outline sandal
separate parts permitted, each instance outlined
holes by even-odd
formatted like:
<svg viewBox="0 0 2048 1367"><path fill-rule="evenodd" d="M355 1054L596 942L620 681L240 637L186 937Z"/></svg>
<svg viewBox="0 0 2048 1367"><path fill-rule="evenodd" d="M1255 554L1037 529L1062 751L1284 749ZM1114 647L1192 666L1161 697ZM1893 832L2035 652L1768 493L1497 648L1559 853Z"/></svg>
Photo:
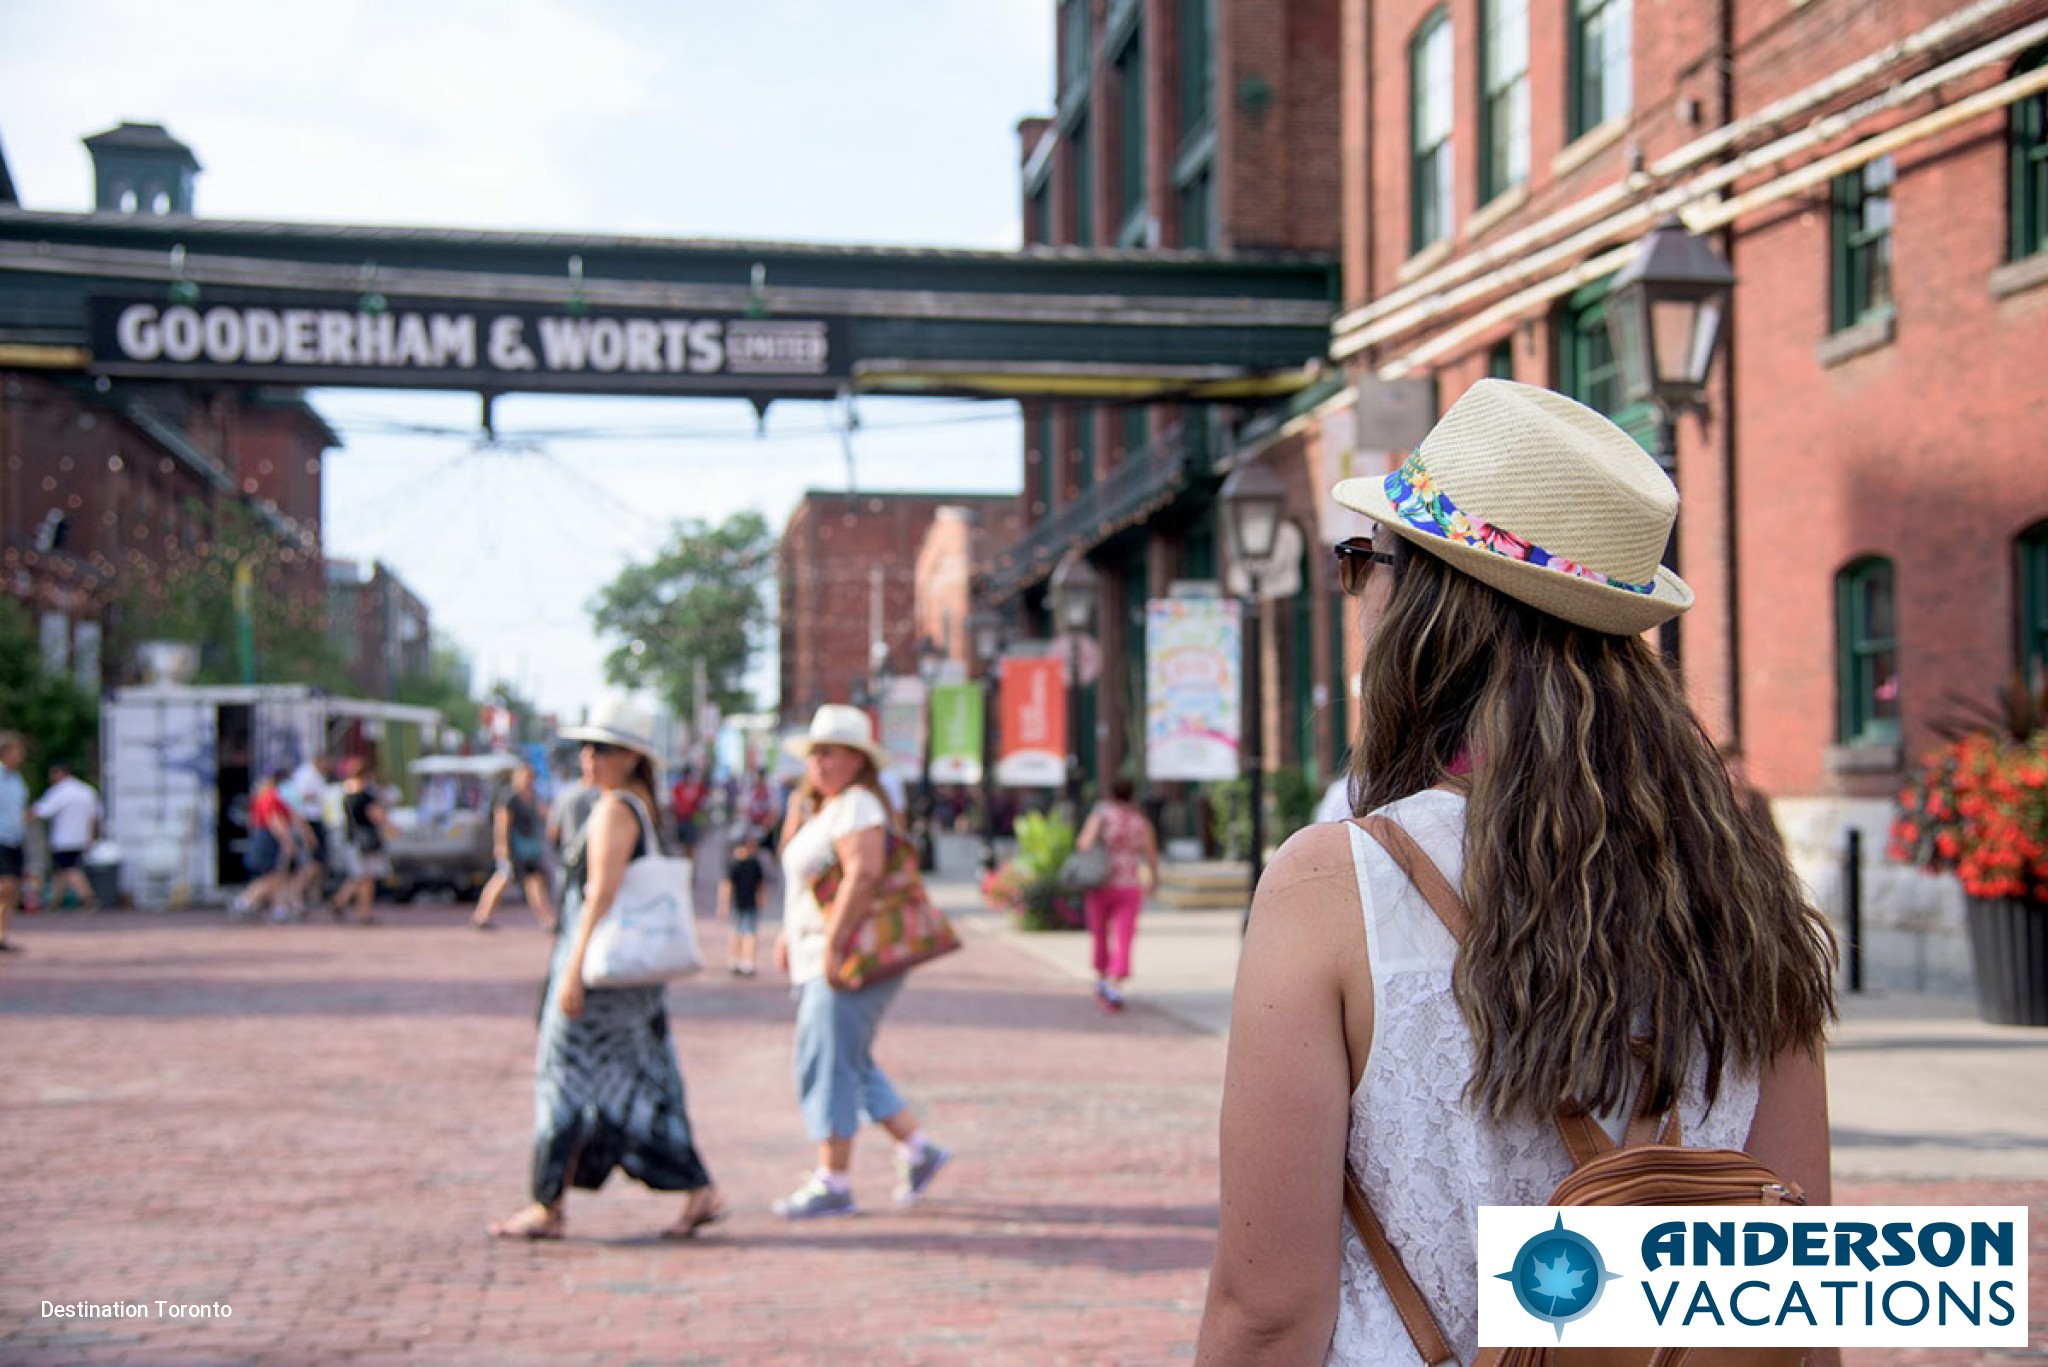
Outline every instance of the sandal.
<svg viewBox="0 0 2048 1367"><path fill-rule="evenodd" d="M695 1237L699 1229L722 1222L729 1213L729 1206L713 1192L700 1208L693 1199L691 1206L677 1223L661 1231L659 1237L671 1241L687 1240Z"/></svg>
<svg viewBox="0 0 2048 1367"><path fill-rule="evenodd" d="M561 1213L542 1205L529 1205L511 1218L487 1227L488 1236L495 1238L536 1241L541 1240L558 1240L563 1237L565 1221Z"/></svg>

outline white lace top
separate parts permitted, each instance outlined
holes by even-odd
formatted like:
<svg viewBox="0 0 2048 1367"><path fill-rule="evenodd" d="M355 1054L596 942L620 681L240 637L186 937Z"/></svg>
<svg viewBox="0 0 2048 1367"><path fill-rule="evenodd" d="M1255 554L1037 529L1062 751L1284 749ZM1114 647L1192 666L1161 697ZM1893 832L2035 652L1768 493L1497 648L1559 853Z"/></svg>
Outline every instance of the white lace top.
<svg viewBox="0 0 2048 1367"><path fill-rule="evenodd" d="M1474 1063L1474 1045L1450 990L1456 944L1421 895L1378 844L1355 825L1350 827L1375 993L1372 1044L1363 1077L1353 1098L1347 1151L1372 1204L1462 1364L1477 1355L1475 1216L1481 1204L1541 1204L1573 1166L1553 1125L1529 1120L1496 1126L1470 1112L1461 1097ZM1413 1364L1420 1361L1373 1264L1347 1219L1345 1223L1340 1308L1326 1364ZM1757 1098L1757 1077L1730 1066L1711 1114L1704 1105L1703 1068L1690 1079L1679 1110L1688 1146L1741 1148L1747 1137ZM1456 887L1462 877L1465 801L1454 793L1430 789L1382 809L1410 832ZM1618 1115L1602 1118L1615 1138L1623 1127Z"/></svg>

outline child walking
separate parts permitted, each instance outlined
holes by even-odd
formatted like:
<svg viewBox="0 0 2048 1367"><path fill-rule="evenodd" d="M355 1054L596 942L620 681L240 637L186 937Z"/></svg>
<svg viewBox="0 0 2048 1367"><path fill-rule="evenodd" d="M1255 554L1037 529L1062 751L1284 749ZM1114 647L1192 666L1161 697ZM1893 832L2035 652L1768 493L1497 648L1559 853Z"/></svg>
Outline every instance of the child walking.
<svg viewBox="0 0 2048 1367"><path fill-rule="evenodd" d="M720 888L719 916L731 920L728 939L728 972L736 976L753 977L757 970L757 939L760 890L765 880L765 872L759 856L759 836L751 829L739 837L732 848L725 879Z"/></svg>

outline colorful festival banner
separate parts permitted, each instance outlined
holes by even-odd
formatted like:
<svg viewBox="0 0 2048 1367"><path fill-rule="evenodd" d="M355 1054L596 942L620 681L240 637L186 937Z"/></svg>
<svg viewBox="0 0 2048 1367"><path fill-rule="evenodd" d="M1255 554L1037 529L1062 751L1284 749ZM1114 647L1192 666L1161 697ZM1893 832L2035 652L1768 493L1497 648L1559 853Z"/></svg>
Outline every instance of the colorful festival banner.
<svg viewBox="0 0 2048 1367"><path fill-rule="evenodd" d="M1007 658L1001 662L1000 708L1001 740L996 775L998 783L1011 787L1059 787L1066 779L1066 715L1063 661L1055 658Z"/></svg>
<svg viewBox="0 0 2048 1367"><path fill-rule="evenodd" d="M924 757L924 713L927 689L922 680L913 676L885 678L880 693L878 740L888 756L890 770L907 779L921 773Z"/></svg>
<svg viewBox="0 0 2048 1367"><path fill-rule="evenodd" d="M973 684L948 684L935 687L932 692L932 747L931 776L934 783L971 785L981 782L983 729L983 704L981 687Z"/></svg>
<svg viewBox="0 0 2048 1367"><path fill-rule="evenodd" d="M1240 771L1242 629L1238 601L1218 597L1156 599L1147 604L1146 773L1152 780L1215 780L1236 778Z"/></svg>

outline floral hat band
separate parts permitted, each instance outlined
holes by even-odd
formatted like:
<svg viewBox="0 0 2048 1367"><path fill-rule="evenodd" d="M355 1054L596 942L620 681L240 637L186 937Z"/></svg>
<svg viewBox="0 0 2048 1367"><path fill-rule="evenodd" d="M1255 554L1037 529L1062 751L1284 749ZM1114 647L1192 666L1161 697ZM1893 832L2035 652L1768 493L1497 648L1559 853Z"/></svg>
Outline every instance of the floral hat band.
<svg viewBox="0 0 2048 1367"><path fill-rule="evenodd" d="M1383 482L1387 500L1405 523L1413 529L1502 557L1573 576L1579 579L1636 594L1649 595L1655 591L1655 582L1635 583L1621 580L1559 555L1458 508L1448 494L1433 481L1419 447Z"/></svg>
<svg viewBox="0 0 2048 1367"><path fill-rule="evenodd" d="M1671 569L1660 565L1679 511L1678 489L1638 443L1605 416L1556 392L1503 380L1481 379L1456 400L1414 450L1391 474L1376 473L1344 479L1332 490L1335 499L1435 558L1538 611L1600 632L1638 635L1690 608L1694 593Z"/></svg>

